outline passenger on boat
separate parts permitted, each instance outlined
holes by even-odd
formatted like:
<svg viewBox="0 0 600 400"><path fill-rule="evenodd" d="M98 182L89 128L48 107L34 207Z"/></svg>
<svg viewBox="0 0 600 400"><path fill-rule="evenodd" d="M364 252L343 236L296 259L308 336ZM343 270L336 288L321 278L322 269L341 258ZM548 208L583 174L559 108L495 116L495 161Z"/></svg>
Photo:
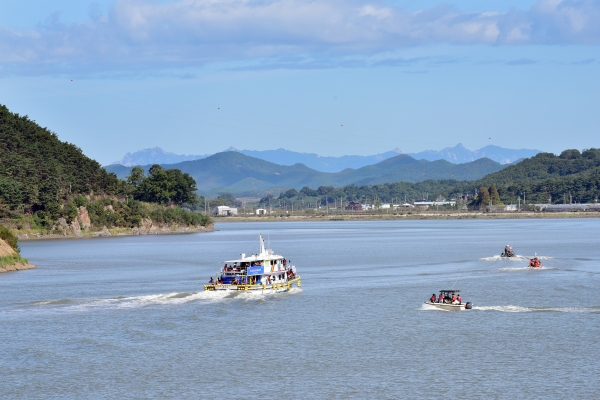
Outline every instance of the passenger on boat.
<svg viewBox="0 0 600 400"><path fill-rule="evenodd" d="M431 295L430 301L433 303L435 303L436 299L436 297L435 293Z"/></svg>
<svg viewBox="0 0 600 400"><path fill-rule="evenodd" d="M540 265L539 259L536 257L532 259L531 258L529 265L529 267L538 268Z"/></svg>
<svg viewBox="0 0 600 400"><path fill-rule="evenodd" d="M214 284L214 279L211 277L209 282L210 284Z"/></svg>
<svg viewBox="0 0 600 400"><path fill-rule="evenodd" d="M462 304L462 300L460 294L458 295L456 301L457 299L458 304Z"/></svg>
<svg viewBox="0 0 600 400"><path fill-rule="evenodd" d="M438 298L438 303L443 303L443 297L441 293Z"/></svg>
<svg viewBox="0 0 600 400"><path fill-rule="evenodd" d="M238 281L237 277L235 278L234 279L232 283L234 285L238 285Z"/></svg>

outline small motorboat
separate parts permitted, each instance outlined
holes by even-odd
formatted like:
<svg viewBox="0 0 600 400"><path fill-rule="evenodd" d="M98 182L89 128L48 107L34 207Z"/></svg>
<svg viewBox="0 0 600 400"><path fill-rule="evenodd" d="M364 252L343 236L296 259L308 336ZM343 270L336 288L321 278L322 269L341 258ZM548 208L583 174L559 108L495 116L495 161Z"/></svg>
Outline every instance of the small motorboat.
<svg viewBox="0 0 600 400"><path fill-rule="evenodd" d="M539 257L535 257L531 259L530 259L529 263L528 268L542 268L543 266L541 262L538 258Z"/></svg>
<svg viewBox="0 0 600 400"><path fill-rule="evenodd" d="M435 307L447 310L456 310L456 311L468 309L472 309L472 303L470 302L463 303L459 293L460 290L452 290L440 290L439 295L436 300L435 294L427 301L424 303Z"/></svg>
<svg viewBox="0 0 600 400"><path fill-rule="evenodd" d="M501 254L501 257L508 257L508 258L516 256L513 250L510 246L511 245L506 245L505 249L504 250Z"/></svg>

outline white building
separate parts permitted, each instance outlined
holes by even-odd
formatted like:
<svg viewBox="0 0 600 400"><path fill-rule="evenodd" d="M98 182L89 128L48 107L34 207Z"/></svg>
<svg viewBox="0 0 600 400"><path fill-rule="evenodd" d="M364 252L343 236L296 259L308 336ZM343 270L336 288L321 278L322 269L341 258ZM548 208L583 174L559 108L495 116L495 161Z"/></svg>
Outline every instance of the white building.
<svg viewBox="0 0 600 400"><path fill-rule="evenodd" d="M256 209L255 212L256 215L264 215L268 214L268 211L266 209L258 208L260 209Z"/></svg>
<svg viewBox="0 0 600 400"><path fill-rule="evenodd" d="M217 208L216 206L214 213L218 216L229 216L236 215L239 213L238 212L237 208L232 208L228 206L218 206Z"/></svg>
<svg viewBox="0 0 600 400"><path fill-rule="evenodd" d="M454 206L456 205L456 201L415 201L414 204L416 206L423 206L427 205L428 206L432 206L449 205Z"/></svg>

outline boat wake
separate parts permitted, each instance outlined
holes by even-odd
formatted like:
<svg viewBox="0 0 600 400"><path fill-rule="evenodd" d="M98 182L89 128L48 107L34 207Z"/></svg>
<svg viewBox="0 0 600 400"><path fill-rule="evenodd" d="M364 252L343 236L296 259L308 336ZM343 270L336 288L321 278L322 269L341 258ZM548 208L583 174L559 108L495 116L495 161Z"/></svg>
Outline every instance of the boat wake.
<svg viewBox="0 0 600 400"><path fill-rule="evenodd" d="M499 268L500 271L517 271L536 270L556 270L559 268L547 267L544 266L536 268L531 268L526 266L524 267L504 268Z"/></svg>
<svg viewBox="0 0 600 400"><path fill-rule="evenodd" d="M473 310L482 311L491 311L515 313L530 312L553 312L576 313L587 313L600 314L600 306L582 307L529 307L513 305L507 305L505 306L473 306Z"/></svg>
<svg viewBox="0 0 600 400"><path fill-rule="evenodd" d="M259 291L242 291L238 292L218 291L202 291L200 292L177 292L165 294L158 294L126 297L120 296L109 298L83 299L66 299L34 302L33 306L44 307L55 310L86 311L93 309L103 309L108 308L117 309L140 308L150 306L177 305L194 302L212 303L226 301L230 299L235 299L245 301L249 301L264 300L274 295L279 294L272 291L263 292ZM288 292L284 293L290 295L302 293L302 289L298 288L291 288Z"/></svg>
<svg viewBox="0 0 600 400"><path fill-rule="evenodd" d="M533 256L517 255L514 257L502 257L499 255L496 256L479 258L481 259L478 260L487 261L498 261L502 260L511 261L513 262L516 261L520 262L525 261L529 261L531 258L536 257L541 260L549 260L554 259L554 257L546 256Z"/></svg>

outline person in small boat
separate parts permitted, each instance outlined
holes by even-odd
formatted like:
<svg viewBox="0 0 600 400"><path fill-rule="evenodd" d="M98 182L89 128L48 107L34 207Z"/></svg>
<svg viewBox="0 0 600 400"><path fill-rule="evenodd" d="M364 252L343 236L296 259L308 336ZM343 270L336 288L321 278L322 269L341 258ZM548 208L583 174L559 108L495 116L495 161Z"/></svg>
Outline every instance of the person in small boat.
<svg viewBox="0 0 600 400"><path fill-rule="evenodd" d="M213 277L211 277L209 282L210 284L214 284L214 281Z"/></svg>
<svg viewBox="0 0 600 400"><path fill-rule="evenodd" d="M436 299L436 297L435 293L431 295L430 301L431 303L435 303Z"/></svg>
<svg viewBox="0 0 600 400"><path fill-rule="evenodd" d="M443 296L440 292L438 299L438 303L443 303Z"/></svg>
<svg viewBox="0 0 600 400"><path fill-rule="evenodd" d="M458 304L462 304L462 300L460 294L459 294L456 299L458 303Z"/></svg>
<svg viewBox="0 0 600 400"><path fill-rule="evenodd" d="M536 268L540 267L540 263L538 258L536 257L532 259L531 258L529 265L529 267Z"/></svg>
<svg viewBox="0 0 600 400"><path fill-rule="evenodd" d="M452 298L451 304L455 305L459 304L458 298L457 298L456 294L453 293Z"/></svg>

